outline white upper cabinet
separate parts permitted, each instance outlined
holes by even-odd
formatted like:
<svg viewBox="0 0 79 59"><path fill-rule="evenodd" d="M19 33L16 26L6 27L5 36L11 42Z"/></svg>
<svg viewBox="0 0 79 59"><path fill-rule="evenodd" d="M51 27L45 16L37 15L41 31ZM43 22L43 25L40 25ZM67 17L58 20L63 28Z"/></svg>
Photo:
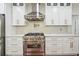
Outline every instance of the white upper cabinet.
<svg viewBox="0 0 79 59"><path fill-rule="evenodd" d="M52 13L50 12L52 12L51 8L52 10L51 5L52 4L46 4L46 12L45 10L46 16L45 14L46 17L45 18L46 20L45 21L47 25L51 25L53 23L52 20L52 15L51 17Z"/></svg>
<svg viewBox="0 0 79 59"><path fill-rule="evenodd" d="M12 10L12 15L13 19L12 17L13 21L13 24L11 25L18 26L24 26L25 25L25 21L24 17L25 13L25 4L21 3L17 4L19 3L13 3Z"/></svg>
<svg viewBox="0 0 79 59"><path fill-rule="evenodd" d="M60 3L59 6L58 11L59 9L59 16L58 14L59 18L59 25L65 25L65 19L66 15L65 17L65 11L66 9L64 5L66 5L64 3Z"/></svg>
<svg viewBox="0 0 79 59"><path fill-rule="evenodd" d="M72 4L68 3L47 3L46 6L46 10L45 14L46 12L46 18L45 16L46 20L45 18L46 25L72 25Z"/></svg>
<svg viewBox="0 0 79 59"><path fill-rule="evenodd" d="M59 24L59 9L58 8L60 7L56 6L59 4L55 3L54 3L52 7L51 6L52 10L52 13L51 11L52 17L52 24L57 25Z"/></svg>
<svg viewBox="0 0 79 59"><path fill-rule="evenodd" d="M65 18L67 26L68 25L72 25L72 4L67 3L65 8L65 12L66 16Z"/></svg>
<svg viewBox="0 0 79 59"><path fill-rule="evenodd" d="M0 14L5 14L5 4L4 3L0 3Z"/></svg>

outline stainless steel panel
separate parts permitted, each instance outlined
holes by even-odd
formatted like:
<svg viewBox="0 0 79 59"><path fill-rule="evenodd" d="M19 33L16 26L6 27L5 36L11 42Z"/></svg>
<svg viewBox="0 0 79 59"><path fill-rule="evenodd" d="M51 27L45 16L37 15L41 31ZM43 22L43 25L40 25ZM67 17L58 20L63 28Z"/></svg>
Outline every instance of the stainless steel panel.
<svg viewBox="0 0 79 59"><path fill-rule="evenodd" d="M4 16L6 15L0 15L0 55L4 55L5 49L4 44L5 46L5 39L4 41L5 37L5 27Z"/></svg>

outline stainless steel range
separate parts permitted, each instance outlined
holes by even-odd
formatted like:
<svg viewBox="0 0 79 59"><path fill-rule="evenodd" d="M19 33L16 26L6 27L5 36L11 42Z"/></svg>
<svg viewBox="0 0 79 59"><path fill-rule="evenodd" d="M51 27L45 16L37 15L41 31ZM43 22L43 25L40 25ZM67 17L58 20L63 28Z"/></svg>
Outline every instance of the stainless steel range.
<svg viewBox="0 0 79 59"><path fill-rule="evenodd" d="M43 33L29 33L24 36L23 47L23 55L35 56L40 55L45 55L45 38Z"/></svg>

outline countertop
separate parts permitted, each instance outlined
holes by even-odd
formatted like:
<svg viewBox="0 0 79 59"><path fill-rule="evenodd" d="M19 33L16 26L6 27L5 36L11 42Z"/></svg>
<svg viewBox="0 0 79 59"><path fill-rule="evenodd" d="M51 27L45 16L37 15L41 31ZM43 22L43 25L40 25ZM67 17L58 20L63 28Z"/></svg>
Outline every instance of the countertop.
<svg viewBox="0 0 79 59"><path fill-rule="evenodd" d="M46 36L74 36L79 37L79 35L75 34L43 34ZM18 35L8 35L5 37L10 36L24 36L24 34L19 34L21 35L16 34Z"/></svg>

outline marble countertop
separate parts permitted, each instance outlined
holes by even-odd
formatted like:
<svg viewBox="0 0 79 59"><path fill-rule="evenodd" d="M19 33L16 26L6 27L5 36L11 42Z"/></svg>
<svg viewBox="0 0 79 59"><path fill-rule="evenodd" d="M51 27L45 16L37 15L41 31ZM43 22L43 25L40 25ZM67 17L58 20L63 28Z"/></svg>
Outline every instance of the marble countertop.
<svg viewBox="0 0 79 59"><path fill-rule="evenodd" d="M75 34L43 34L46 36L78 36L79 38L79 35ZM8 35L5 37L10 36L24 36L24 34L17 34L13 35Z"/></svg>

